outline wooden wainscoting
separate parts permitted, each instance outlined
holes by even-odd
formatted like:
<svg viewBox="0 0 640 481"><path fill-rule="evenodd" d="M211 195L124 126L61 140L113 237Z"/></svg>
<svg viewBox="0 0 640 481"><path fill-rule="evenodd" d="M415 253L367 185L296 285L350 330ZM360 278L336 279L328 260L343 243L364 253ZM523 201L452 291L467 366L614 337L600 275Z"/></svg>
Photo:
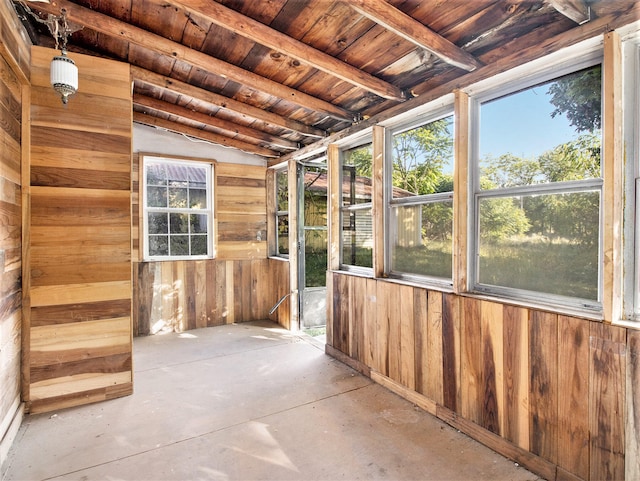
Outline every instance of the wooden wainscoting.
<svg viewBox="0 0 640 481"><path fill-rule="evenodd" d="M332 296L328 353L347 357L375 380L387 386L458 428L548 479L575 479L592 480L625 478L625 451L629 452L626 479L636 479L639 430L638 407L640 403L638 346L640 337L637 332L602 323L531 309L433 291L392 282L332 273L330 281ZM629 414L625 431L625 407Z"/></svg>
<svg viewBox="0 0 640 481"><path fill-rule="evenodd" d="M134 264L134 336L153 334L162 330L183 331L193 329L247 321L271 319L288 328L289 311L288 303L283 303L271 316L269 312L282 296L288 293L289 285L288 263L273 259L227 261L223 260L148 262Z"/></svg>

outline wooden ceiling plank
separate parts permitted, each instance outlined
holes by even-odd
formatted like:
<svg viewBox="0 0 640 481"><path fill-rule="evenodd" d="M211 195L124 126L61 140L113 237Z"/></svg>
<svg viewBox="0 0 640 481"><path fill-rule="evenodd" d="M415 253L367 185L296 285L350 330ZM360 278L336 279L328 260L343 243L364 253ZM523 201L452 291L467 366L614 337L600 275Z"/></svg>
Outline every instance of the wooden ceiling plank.
<svg viewBox="0 0 640 481"><path fill-rule="evenodd" d="M580 25L589 21L590 19L590 9L584 0L547 0L547 2L563 15L574 21Z"/></svg>
<svg viewBox="0 0 640 481"><path fill-rule="evenodd" d="M172 78L161 75L132 65L131 69L132 77L136 80L201 100L248 117L268 123L307 137L322 138L327 135L324 131L276 114L229 98Z"/></svg>
<svg viewBox="0 0 640 481"><path fill-rule="evenodd" d="M235 148L248 153L259 155L265 157L279 157L279 153L268 149L235 139L175 122L144 114L137 112L133 112L133 121L147 125L158 127L162 129L204 140L227 147Z"/></svg>
<svg viewBox="0 0 640 481"><path fill-rule="evenodd" d="M345 0L349 5L361 14L378 24L420 47L426 49L447 63L467 71L473 71L483 64L470 54L414 19L383 0Z"/></svg>
<svg viewBox="0 0 640 481"><path fill-rule="evenodd" d="M207 0L189 0L188 4L175 0L170 0L170 4L178 7L191 14L203 17L207 20L257 43L289 56L331 75L335 76L349 83L386 99L401 101L407 100L401 89L385 81L367 73L355 67L268 26L254 20L221 4Z"/></svg>
<svg viewBox="0 0 640 481"><path fill-rule="evenodd" d="M346 121L355 119L354 114L338 106L270 80L231 64L163 37L97 12L80 6L67 0L55 0L52 4L38 2L33 4L32 8L41 12L59 15L62 8L66 9L66 14L69 21L114 37L123 39L164 56L185 62L214 74L224 77L255 90L299 105L312 111L319 112L336 119Z"/></svg>
<svg viewBox="0 0 640 481"><path fill-rule="evenodd" d="M133 103L140 106L164 112L190 120L202 123L229 132L230 136L240 135L254 139L256 143L267 144L276 147L288 150L295 150L299 148L299 144L291 141L273 136L264 132L223 119L211 116L199 111L197 111L145 95L134 93L133 99Z"/></svg>

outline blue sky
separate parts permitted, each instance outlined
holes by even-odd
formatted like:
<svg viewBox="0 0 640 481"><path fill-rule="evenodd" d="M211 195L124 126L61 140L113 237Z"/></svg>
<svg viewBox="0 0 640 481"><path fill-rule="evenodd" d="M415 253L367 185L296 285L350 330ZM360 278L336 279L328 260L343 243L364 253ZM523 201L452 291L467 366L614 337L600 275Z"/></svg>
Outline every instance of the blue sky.
<svg viewBox="0 0 640 481"><path fill-rule="evenodd" d="M564 115L551 118L553 107L549 102L546 93L548 88L547 84L483 104L481 108L481 120L480 159L490 154L495 157L508 153L527 158L536 157L547 150L577 137L577 134Z"/></svg>

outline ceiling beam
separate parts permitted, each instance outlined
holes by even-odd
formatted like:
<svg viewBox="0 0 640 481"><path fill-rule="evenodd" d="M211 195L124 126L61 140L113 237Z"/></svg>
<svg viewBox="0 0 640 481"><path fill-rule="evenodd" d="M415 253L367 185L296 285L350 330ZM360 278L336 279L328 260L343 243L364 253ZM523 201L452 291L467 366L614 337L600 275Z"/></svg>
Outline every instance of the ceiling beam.
<svg viewBox="0 0 640 481"><path fill-rule="evenodd" d="M405 101L406 97L401 89L391 84L285 34L231 9L219 3L208 0L190 0L183 2L172 0L167 2L190 13L204 18L208 21L264 46L268 47L351 84L386 99L398 101Z"/></svg>
<svg viewBox="0 0 640 481"><path fill-rule="evenodd" d="M286 86L216 58L173 41L87 8L82 7L67 0L55 0L51 4L38 2L30 4L32 9L59 16L62 8L66 9L67 20L98 32L124 40L172 59L181 61L210 73L241 84L247 88L273 96L295 104L312 111L343 121L353 122L354 117L353 113L331 103Z"/></svg>
<svg viewBox="0 0 640 481"><path fill-rule="evenodd" d="M290 150L297 150L300 146L295 142L289 141L285 139L278 138L261 131L226 120L211 116L199 111L197 111L155 98L143 95L138 93L134 93L133 100L134 105L163 112L206 125L227 132L229 137L234 138L239 135L253 139L257 144L266 148L275 147Z"/></svg>
<svg viewBox="0 0 640 481"><path fill-rule="evenodd" d="M175 79L158 74L136 66L131 65L132 76L135 80L207 102L220 108L225 109L243 116L273 125L307 137L322 138L327 136L324 131L270 112L209 91Z"/></svg>
<svg viewBox="0 0 640 481"><path fill-rule="evenodd" d="M472 71L481 66L481 62L467 52L419 22L383 0L345 0L345 2L359 13L406 40L430 52L447 63L467 71Z"/></svg>
<svg viewBox="0 0 640 481"><path fill-rule="evenodd" d="M268 149L235 139L232 139L228 137L168 120L137 112L133 112L133 121L147 125L157 127L169 131L208 141L212 143L241 150L245 152L265 157L279 157L278 153Z"/></svg>
<svg viewBox="0 0 640 481"><path fill-rule="evenodd" d="M589 21L590 19L590 9L584 0L547 0L547 3L554 7L560 13L580 25Z"/></svg>

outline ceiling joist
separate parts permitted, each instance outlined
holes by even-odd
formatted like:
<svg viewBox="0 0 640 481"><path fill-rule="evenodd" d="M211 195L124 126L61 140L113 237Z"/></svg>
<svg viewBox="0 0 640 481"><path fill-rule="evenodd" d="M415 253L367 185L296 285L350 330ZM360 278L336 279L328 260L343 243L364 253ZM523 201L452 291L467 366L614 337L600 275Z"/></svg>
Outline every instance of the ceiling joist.
<svg viewBox="0 0 640 481"><path fill-rule="evenodd" d="M468 71L472 71L481 66L481 62L467 52L414 19L383 0L345 0L346 3L359 13L406 40L428 51L449 64Z"/></svg>
<svg viewBox="0 0 640 481"><path fill-rule="evenodd" d="M246 152L266 157L278 157L278 154L268 149L222 135L206 131L174 122L138 112L133 112L133 121L165 130L173 132L227 147L231 147Z"/></svg>
<svg viewBox="0 0 640 481"><path fill-rule="evenodd" d="M560 13L574 21L580 25L589 21L590 19L590 9L584 0L547 0L549 4L555 8Z"/></svg>
<svg viewBox="0 0 640 481"><path fill-rule="evenodd" d="M323 131L270 112L209 91L175 79L158 74L132 65L131 72L134 80L149 84L209 103L223 109L231 111L246 117L267 123L307 137L322 138L327 134Z"/></svg>
<svg viewBox="0 0 640 481"><path fill-rule="evenodd" d="M241 14L219 3L208 0L190 0L184 3L174 0L169 3L180 8L185 11L204 18L217 25L260 44L287 55L346 82L389 100L404 101L405 96L401 89L395 86L314 48L300 41Z"/></svg>
<svg viewBox="0 0 640 481"><path fill-rule="evenodd" d="M151 97L142 94L134 93L133 98L133 103L138 106L151 109L192 121L200 123L213 128L225 131L226 135L232 137L239 135L253 139L257 145L260 145L266 148L275 147L288 150L295 150L299 147L298 143L272 136L264 132L223 119L213 117L204 113Z"/></svg>
<svg viewBox="0 0 640 481"><path fill-rule="evenodd" d="M342 121L352 122L355 117L353 113L331 103L312 96L233 65L199 51L189 48L181 44L108 16L80 6L65 0L56 0L53 4L36 2L32 4L32 8L39 11L56 15L64 8L69 21L104 34L125 40L140 47L150 50L172 59L181 61L210 73L247 86L252 89L284 100L305 108Z"/></svg>

